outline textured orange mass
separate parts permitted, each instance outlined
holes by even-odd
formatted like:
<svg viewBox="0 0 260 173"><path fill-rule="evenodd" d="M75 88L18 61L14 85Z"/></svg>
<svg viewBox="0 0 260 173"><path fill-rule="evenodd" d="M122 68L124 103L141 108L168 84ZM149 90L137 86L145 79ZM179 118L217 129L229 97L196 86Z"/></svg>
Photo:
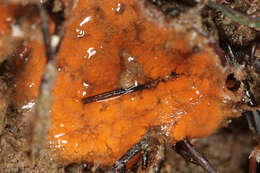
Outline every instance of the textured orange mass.
<svg viewBox="0 0 260 173"><path fill-rule="evenodd" d="M58 73L54 93L55 101L52 107L52 123L49 133L50 146L55 149L63 160L70 161L83 161L94 162L110 166L132 146L139 141L148 130L153 127L159 127L158 132L168 137L170 144L187 136L193 138L205 137L213 132L218 128L222 121L232 114L231 108L225 102L224 93L227 93L225 86L225 71L221 66L218 58L202 36L190 31L185 34L175 33L174 28L164 27L159 27L155 24L147 21L138 7L138 1L120 0L79 0L70 20L66 35L57 58ZM36 98L41 74L44 64L43 49L34 44L32 56L24 68L26 72L17 79L17 93L26 92L28 102ZM83 105L81 99L123 87L125 88L147 83L155 80L161 81L157 85L151 88L110 99ZM174 72L177 76L170 75ZM198 47L197 52L194 47Z"/></svg>

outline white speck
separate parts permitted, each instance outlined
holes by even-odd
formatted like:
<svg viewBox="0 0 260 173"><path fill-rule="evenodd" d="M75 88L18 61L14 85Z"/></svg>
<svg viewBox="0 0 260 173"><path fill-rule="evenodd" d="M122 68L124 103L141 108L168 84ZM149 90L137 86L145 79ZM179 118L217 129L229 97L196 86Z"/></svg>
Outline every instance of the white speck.
<svg viewBox="0 0 260 173"><path fill-rule="evenodd" d="M31 83L30 85L29 83L29 88L32 88L35 84L36 83Z"/></svg>
<svg viewBox="0 0 260 173"><path fill-rule="evenodd" d="M136 99L133 97L129 100L134 101Z"/></svg>
<svg viewBox="0 0 260 173"><path fill-rule="evenodd" d="M85 18L80 24L80 26L82 26L87 23L91 20L91 16L89 16Z"/></svg>
<svg viewBox="0 0 260 173"><path fill-rule="evenodd" d="M10 17L8 17L4 20L7 22L11 22L12 20L12 18Z"/></svg>
<svg viewBox="0 0 260 173"><path fill-rule="evenodd" d="M116 11L119 12L121 8L121 3L118 3L118 5Z"/></svg>
<svg viewBox="0 0 260 173"><path fill-rule="evenodd" d="M45 0L40 0L40 3L45 3L47 1Z"/></svg>
<svg viewBox="0 0 260 173"><path fill-rule="evenodd" d="M12 36L15 37L23 37L24 34L23 33L18 25L14 25L10 26L12 27Z"/></svg>
<svg viewBox="0 0 260 173"><path fill-rule="evenodd" d="M119 3L118 2L117 7L116 9L112 8L113 12L115 9L116 12L120 12L121 8L121 3Z"/></svg>
<svg viewBox="0 0 260 173"><path fill-rule="evenodd" d="M51 45L53 48L57 47L58 43L59 45L60 37L57 35L53 35L51 38Z"/></svg>
<svg viewBox="0 0 260 173"><path fill-rule="evenodd" d="M196 89L196 94L200 95L199 94L201 93L197 90Z"/></svg>
<svg viewBox="0 0 260 173"><path fill-rule="evenodd" d="M136 79L134 85L137 86L138 86L138 81Z"/></svg>
<svg viewBox="0 0 260 173"><path fill-rule="evenodd" d="M59 66L57 69L58 72L61 72L62 70L61 66L60 68Z"/></svg>
<svg viewBox="0 0 260 173"><path fill-rule="evenodd" d="M89 59L94 55L96 54L96 50L92 47L87 50L88 55L88 59Z"/></svg>
<svg viewBox="0 0 260 173"><path fill-rule="evenodd" d="M134 60L134 58L132 57L128 57L128 62L130 62Z"/></svg>
<svg viewBox="0 0 260 173"><path fill-rule="evenodd" d="M32 24L31 27L32 29L36 29L37 25L36 27L36 24Z"/></svg>
<svg viewBox="0 0 260 173"><path fill-rule="evenodd" d="M66 133L61 133L56 135L53 137L58 138L64 135Z"/></svg>
<svg viewBox="0 0 260 173"><path fill-rule="evenodd" d="M88 86L90 85L85 82L83 82L83 86L86 87L90 87Z"/></svg>
<svg viewBox="0 0 260 173"><path fill-rule="evenodd" d="M64 127L64 124L60 124L60 127Z"/></svg>
<svg viewBox="0 0 260 173"><path fill-rule="evenodd" d="M85 31L84 30L76 29L77 34L78 32L77 37L80 38L81 38L85 36Z"/></svg>
<svg viewBox="0 0 260 173"><path fill-rule="evenodd" d="M87 92L85 91L83 91L82 94L82 96L86 96Z"/></svg>
<svg viewBox="0 0 260 173"><path fill-rule="evenodd" d="M22 109L31 109L35 104L35 102L29 102L29 103L23 106L22 105Z"/></svg>
<svg viewBox="0 0 260 173"><path fill-rule="evenodd" d="M69 142L65 140L60 141L64 144L67 144Z"/></svg>

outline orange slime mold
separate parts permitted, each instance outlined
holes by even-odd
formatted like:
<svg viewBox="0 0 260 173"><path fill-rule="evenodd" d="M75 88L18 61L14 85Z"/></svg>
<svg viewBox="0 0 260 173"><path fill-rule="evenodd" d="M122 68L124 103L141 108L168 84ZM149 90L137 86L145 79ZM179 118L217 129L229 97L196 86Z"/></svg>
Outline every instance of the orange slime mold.
<svg viewBox="0 0 260 173"><path fill-rule="evenodd" d="M73 12L69 26L57 58L58 73L55 88L53 92L55 99L52 109L52 124L49 130L50 147L57 151L62 159L68 161L82 161L95 162L104 165L111 165L118 159L130 148L141 139L146 132L153 127L157 127L159 133L167 137L169 145L187 136L191 138L205 137L214 132L227 117L232 115L231 107L226 102L227 92L225 86L225 70L221 66L218 58L203 37L192 31L181 33L177 32L171 27L159 26L146 20L138 5L138 1L120 0L80 0ZM39 85L39 81L44 64L42 48L34 47L33 53L25 68L29 70L17 80L17 93L27 91L27 102L36 98ZM159 81L149 89L141 90L118 97L87 104L83 104L81 99L120 88L126 88L151 82L152 81ZM35 84L29 88L29 83Z"/></svg>

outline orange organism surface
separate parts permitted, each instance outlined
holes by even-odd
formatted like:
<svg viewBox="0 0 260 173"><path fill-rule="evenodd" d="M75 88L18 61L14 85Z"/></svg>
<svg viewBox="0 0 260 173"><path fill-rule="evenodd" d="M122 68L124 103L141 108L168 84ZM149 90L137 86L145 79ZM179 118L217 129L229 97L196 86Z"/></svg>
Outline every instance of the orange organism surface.
<svg viewBox="0 0 260 173"><path fill-rule="evenodd" d="M59 155L65 161L79 161L83 160L108 165L112 164L132 146L139 141L148 130L153 127L159 127L157 132L166 136L169 140L169 144L173 144L173 141L180 140L187 136L193 138L205 137L215 131L226 118L232 115L232 111L226 100L228 95L225 86L226 72L221 66L218 58L203 37L192 31L181 33L175 31L174 27L159 26L146 20L138 5L138 1L120 0L79 0L70 20L66 35L57 58L58 73L55 88L53 92L55 99L52 109L52 124L49 131L49 144ZM35 99L39 86L39 79L42 73L43 53L37 53L37 49L42 50L36 47L25 68L34 71L20 76L16 83L22 87L17 88L18 92L27 91L27 102ZM153 87L106 100L85 104L80 101L84 98L120 88L126 88L151 82L158 81Z"/></svg>

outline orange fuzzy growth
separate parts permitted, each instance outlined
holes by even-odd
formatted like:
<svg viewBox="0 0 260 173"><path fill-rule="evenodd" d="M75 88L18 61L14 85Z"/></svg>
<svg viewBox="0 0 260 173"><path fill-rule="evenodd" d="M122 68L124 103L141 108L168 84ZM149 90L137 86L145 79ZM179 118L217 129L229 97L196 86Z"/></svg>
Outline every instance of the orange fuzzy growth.
<svg viewBox="0 0 260 173"><path fill-rule="evenodd" d="M58 152L61 158L68 161L82 161L95 162L105 165L111 165L132 146L139 141L146 132L152 127L158 127L159 131L170 139L180 140L187 136L194 138L207 136L216 130L231 111L223 102L222 94L224 90L225 76L216 56L205 42L199 52L193 53L190 35L178 35L173 28L160 27L145 20L139 11L136 2L125 0L104 0L100 1L90 0L79 0L76 8L73 12L71 22L67 29L67 33L57 58L58 74L54 91L55 101L52 107L52 125L49 131L49 139L51 144ZM110 99L83 105L80 99L90 96L113 90L132 83L144 84L152 80L159 80L159 84L151 88ZM39 67L34 63L45 54L37 52L24 67L34 71L25 74L21 79L26 82L41 76L43 62ZM28 90L28 86L22 84L18 90ZM171 76L172 72L178 73L176 77ZM39 87L39 82L35 82L35 87Z"/></svg>

